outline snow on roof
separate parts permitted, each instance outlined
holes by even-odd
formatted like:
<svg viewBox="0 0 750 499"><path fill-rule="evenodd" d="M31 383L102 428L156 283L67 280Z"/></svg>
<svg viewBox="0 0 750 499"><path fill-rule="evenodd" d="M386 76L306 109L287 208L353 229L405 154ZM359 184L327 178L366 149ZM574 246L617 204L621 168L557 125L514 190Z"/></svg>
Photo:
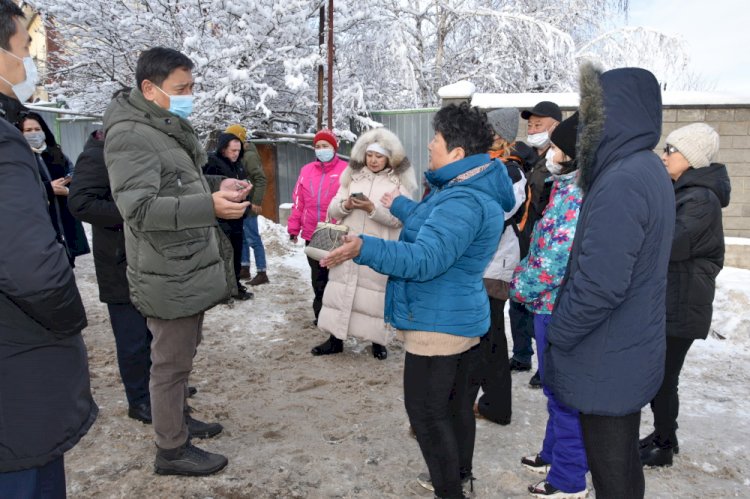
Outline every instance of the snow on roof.
<svg viewBox="0 0 750 499"><path fill-rule="evenodd" d="M508 107L516 107L522 109L531 108L540 101L553 101L563 108L574 108L578 106L579 97L578 93L570 92L568 93L509 93L505 94L493 93L474 93L471 102L472 106L488 109ZM662 101L664 106L701 105L750 105L750 95L744 96L713 92L675 92L662 92Z"/></svg>
<svg viewBox="0 0 750 499"><path fill-rule="evenodd" d="M746 246L750 246L750 238L730 237L725 237L725 244L727 245Z"/></svg>
<svg viewBox="0 0 750 499"><path fill-rule="evenodd" d="M476 91L476 86L468 80L463 80L441 87L438 91L438 96L442 99L453 99L470 98Z"/></svg>

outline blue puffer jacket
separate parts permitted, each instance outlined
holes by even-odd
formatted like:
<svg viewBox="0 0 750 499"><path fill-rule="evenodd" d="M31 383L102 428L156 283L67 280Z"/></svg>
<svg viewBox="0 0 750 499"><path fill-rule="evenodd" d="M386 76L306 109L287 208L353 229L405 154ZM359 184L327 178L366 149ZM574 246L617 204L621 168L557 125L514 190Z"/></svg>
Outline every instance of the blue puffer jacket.
<svg viewBox="0 0 750 499"><path fill-rule="evenodd" d="M578 160L583 198L567 276L559 295L547 334L544 382L561 402L586 414L621 416L637 412L654 397L662 382L665 350L665 302L668 264L674 226L675 201L672 186L663 164L652 150L659 142L662 115L660 90L656 78L646 70L635 68L617 69L601 74L586 64L582 69Z"/></svg>
<svg viewBox="0 0 750 499"><path fill-rule="evenodd" d="M486 153L468 157L424 174L431 187L431 193L419 203L402 196L395 199L390 211L404 223L398 242L364 236L360 255L354 262L366 265L383 274L389 275L385 300L385 320L397 329L431 331L471 337L485 335L490 323L489 304L482 278L483 272L497 248L504 221L504 210L512 210L515 201L511 180L500 160L491 160Z"/></svg>

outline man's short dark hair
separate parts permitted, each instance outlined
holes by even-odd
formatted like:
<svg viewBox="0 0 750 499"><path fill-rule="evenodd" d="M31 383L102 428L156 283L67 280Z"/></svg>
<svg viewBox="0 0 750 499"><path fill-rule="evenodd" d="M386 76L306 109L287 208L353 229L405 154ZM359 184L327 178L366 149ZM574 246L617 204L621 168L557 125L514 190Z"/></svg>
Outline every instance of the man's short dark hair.
<svg viewBox="0 0 750 499"><path fill-rule="evenodd" d="M0 47L6 50L10 51L10 38L16 34L17 28L16 19L18 17L24 18L24 14L21 8L12 0L0 0Z"/></svg>
<svg viewBox="0 0 750 499"><path fill-rule="evenodd" d="M487 119L486 113L477 108L472 107L467 103L461 103L460 105L452 104L445 106L438 111L433 120L433 127L436 132L440 132L446 142L447 150L450 151L457 147L462 147L468 156L487 152L493 143L494 133Z"/></svg>
<svg viewBox="0 0 750 499"><path fill-rule="evenodd" d="M178 51L170 48L162 47L153 47L141 53L138 59L135 74L138 88L142 90L141 86L144 80L148 80L158 86L164 82L175 69L193 70L194 64L190 58Z"/></svg>

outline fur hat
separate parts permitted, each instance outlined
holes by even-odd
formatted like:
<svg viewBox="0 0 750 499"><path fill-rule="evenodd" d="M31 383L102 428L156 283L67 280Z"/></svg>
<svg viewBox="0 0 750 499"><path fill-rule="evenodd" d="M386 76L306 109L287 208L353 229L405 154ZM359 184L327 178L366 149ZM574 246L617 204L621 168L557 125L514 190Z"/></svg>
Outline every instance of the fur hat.
<svg viewBox="0 0 750 499"><path fill-rule="evenodd" d="M233 124L226 128L225 132L233 135L240 139L245 144L247 136L247 131L242 125L238 124Z"/></svg>
<svg viewBox="0 0 750 499"><path fill-rule="evenodd" d="M550 138L551 142L565 153L570 159L575 159L577 155L576 150L578 122L579 114L576 112L568 118L562 121L559 125L554 128Z"/></svg>
<svg viewBox="0 0 750 499"><path fill-rule="evenodd" d="M503 108L491 111L487 115L488 120L495 134L496 134L509 143L513 143L516 138L519 126L519 112L517 108Z"/></svg>
<svg viewBox="0 0 750 499"><path fill-rule="evenodd" d="M673 146L683 155L692 167L697 168L704 167L710 165L718 152L720 140L717 132L711 127L704 123L695 123L680 128L670 133L666 139L666 144Z"/></svg>
<svg viewBox="0 0 750 499"><path fill-rule="evenodd" d="M361 171L365 167L367 149L372 144L376 144L385 150L389 152L388 157L389 165L395 175L399 177L402 184L410 191L414 191L417 187L416 176L402 144L398 137L388 129L382 127L369 130L361 135L352 147L349 165L342 175L341 184L348 185L352 173Z"/></svg>
<svg viewBox="0 0 750 499"><path fill-rule="evenodd" d="M338 142L336 137L332 131L327 129L322 129L316 133L313 139L313 147L318 141L323 140L330 143L333 147L336 152L338 149Z"/></svg>

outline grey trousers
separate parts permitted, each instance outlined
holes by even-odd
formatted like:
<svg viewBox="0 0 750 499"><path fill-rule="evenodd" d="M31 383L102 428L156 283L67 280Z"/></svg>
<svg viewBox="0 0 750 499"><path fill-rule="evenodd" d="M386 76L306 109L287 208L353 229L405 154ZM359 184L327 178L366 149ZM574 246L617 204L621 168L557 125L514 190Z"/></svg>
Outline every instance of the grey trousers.
<svg viewBox="0 0 750 499"><path fill-rule="evenodd" d="M202 339L202 326L204 313L171 320L148 318L147 325L153 336L151 347L151 371L149 383L153 426L158 447L164 449L174 449L184 444L188 438L188 430L185 418L186 400L188 381L197 347Z"/></svg>

